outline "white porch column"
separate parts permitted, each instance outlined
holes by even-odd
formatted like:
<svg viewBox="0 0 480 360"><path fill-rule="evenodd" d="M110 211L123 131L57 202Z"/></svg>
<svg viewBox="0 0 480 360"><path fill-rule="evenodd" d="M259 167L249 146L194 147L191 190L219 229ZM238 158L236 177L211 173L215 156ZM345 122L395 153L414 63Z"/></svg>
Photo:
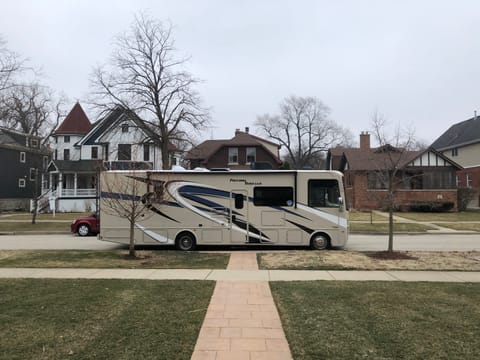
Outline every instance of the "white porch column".
<svg viewBox="0 0 480 360"><path fill-rule="evenodd" d="M49 173L49 188L52 192L53 190L53 174L51 173Z"/></svg>
<svg viewBox="0 0 480 360"><path fill-rule="evenodd" d="M57 195L59 197L63 196L62 195L62 190L63 174L61 173L59 173L58 178Z"/></svg>
<svg viewBox="0 0 480 360"><path fill-rule="evenodd" d="M77 196L77 173L74 173L74 196Z"/></svg>

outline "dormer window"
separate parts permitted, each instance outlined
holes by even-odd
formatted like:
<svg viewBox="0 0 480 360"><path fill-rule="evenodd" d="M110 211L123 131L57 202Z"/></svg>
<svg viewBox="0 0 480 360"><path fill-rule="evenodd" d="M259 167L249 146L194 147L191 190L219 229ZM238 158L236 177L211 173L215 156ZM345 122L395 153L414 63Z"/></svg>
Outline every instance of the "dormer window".
<svg viewBox="0 0 480 360"><path fill-rule="evenodd" d="M129 127L128 123L123 123L121 129L122 127L122 133L128 133L129 129Z"/></svg>
<svg viewBox="0 0 480 360"><path fill-rule="evenodd" d="M31 146L34 148L38 148L39 144L38 139L31 139Z"/></svg>

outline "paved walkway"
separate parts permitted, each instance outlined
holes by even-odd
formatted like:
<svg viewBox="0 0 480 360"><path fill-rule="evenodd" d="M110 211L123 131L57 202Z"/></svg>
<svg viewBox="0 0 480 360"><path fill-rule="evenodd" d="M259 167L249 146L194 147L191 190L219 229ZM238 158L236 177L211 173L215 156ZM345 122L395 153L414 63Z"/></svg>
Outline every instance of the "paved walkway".
<svg viewBox="0 0 480 360"><path fill-rule="evenodd" d="M213 295L192 356L192 360L228 360L242 359L251 360L270 359L275 360L292 359L288 343L284 334L278 313L267 281L231 281L223 280L217 282ZM258 270L255 252L236 252L231 255L227 270L232 271L253 271Z"/></svg>

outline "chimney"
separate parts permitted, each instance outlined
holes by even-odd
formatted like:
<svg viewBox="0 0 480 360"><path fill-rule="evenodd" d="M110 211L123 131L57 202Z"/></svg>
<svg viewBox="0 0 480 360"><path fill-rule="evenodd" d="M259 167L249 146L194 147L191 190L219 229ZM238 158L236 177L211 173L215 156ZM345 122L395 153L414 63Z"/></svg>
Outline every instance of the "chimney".
<svg viewBox="0 0 480 360"><path fill-rule="evenodd" d="M237 127L235 130L235 135L239 135L238 134L240 131L239 127L238 129Z"/></svg>
<svg viewBox="0 0 480 360"><path fill-rule="evenodd" d="M245 127L245 133L247 133L248 135L249 131L249 127Z"/></svg>
<svg viewBox="0 0 480 360"><path fill-rule="evenodd" d="M363 132L363 130L360 135L360 150L363 151L369 151L370 149L370 135L367 131Z"/></svg>

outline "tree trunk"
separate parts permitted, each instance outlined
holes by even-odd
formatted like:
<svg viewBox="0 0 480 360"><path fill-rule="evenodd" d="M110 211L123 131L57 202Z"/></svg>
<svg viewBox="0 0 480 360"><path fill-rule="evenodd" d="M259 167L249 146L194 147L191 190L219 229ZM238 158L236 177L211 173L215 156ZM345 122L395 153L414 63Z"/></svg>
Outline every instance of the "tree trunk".
<svg viewBox="0 0 480 360"><path fill-rule="evenodd" d="M394 224L393 219L393 206L390 206L389 211L389 223L388 246L388 250L389 252L393 252L393 228Z"/></svg>
<svg viewBox="0 0 480 360"><path fill-rule="evenodd" d="M134 229L134 221L130 220L130 232L129 251L129 256L135 258L136 256L135 248Z"/></svg>

